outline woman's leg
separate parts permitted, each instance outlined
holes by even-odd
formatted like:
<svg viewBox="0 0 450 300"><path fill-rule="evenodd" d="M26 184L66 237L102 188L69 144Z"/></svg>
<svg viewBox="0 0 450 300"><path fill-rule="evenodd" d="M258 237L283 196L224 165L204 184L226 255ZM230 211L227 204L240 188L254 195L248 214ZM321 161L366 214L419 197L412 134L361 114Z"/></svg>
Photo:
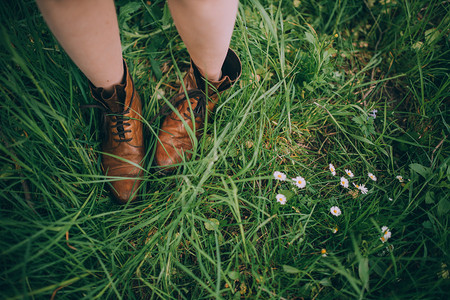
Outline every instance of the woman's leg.
<svg viewBox="0 0 450 300"><path fill-rule="evenodd" d="M102 87L107 91L112 92L112 87L122 81L124 74L121 45L116 12L113 0L37 0L37 3L48 26L66 52L74 62L92 83L97 87Z"/></svg>
<svg viewBox="0 0 450 300"><path fill-rule="evenodd" d="M238 5L238 0L167 0L176 26L188 50L193 63L184 78L184 84L179 91L180 95L185 95L184 87L187 91L199 89L208 93L207 102L201 101L196 97L186 98L178 105L177 110L181 116L188 116L182 121L174 111L166 117L161 126L158 137L155 156L156 163L167 171L174 171L173 165L191 159L194 146L194 140L200 137L204 123L206 110L212 111L219 98L219 94L230 87L239 78L241 71L241 64L239 59L233 51L229 50L229 46L235 22ZM209 86L205 86L205 81L200 77L206 77ZM189 135L194 130L195 137Z"/></svg>
<svg viewBox="0 0 450 300"><path fill-rule="evenodd" d="M193 61L203 75L210 81L216 81L220 78L222 65L227 54L235 22L238 5L238 0L168 0L169 7L176 26L180 35L184 42Z"/></svg>
<svg viewBox="0 0 450 300"><path fill-rule="evenodd" d="M38 5L50 29L69 56L87 77L94 86L90 86L93 97L109 110L105 112L102 148L102 158L103 172L109 176L125 178L110 183L114 197L122 203L134 200L141 182L140 178L145 151L140 97L135 89L128 70L124 68L117 17L113 0L37 0ZM135 166L140 164L141 168Z"/></svg>

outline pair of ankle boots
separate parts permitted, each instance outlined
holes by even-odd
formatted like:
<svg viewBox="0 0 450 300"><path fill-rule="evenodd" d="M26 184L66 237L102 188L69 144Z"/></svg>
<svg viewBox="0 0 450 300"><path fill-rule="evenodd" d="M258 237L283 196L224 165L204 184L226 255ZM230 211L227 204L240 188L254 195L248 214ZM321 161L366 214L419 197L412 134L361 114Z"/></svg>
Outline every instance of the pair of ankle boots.
<svg viewBox="0 0 450 300"><path fill-rule="evenodd" d="M145 153L141 101L125 63L124 64L125 75L122 83L114 87L113 95L106 95L104 90L90 85L91 93L94 99L99 102L103 110L102 149L102 165L104 174L115 177L116 180L111 182L111 191L114 197L121 203L126 203L135 199L141 182L140 177L143 173L143 165ZM172 111L169 106L165 106L161 113L166 116L160 128L156 148L155 161L165 172L175 170L174 165L192 157L193 142L189 132L194 132L197 139L200 137L207 111L213 111L218 100L219 94L231 87L241 75L241 64L239 59L233 51L229 50L222 68L222 78L218 81L208 81L200 73L198 69L192 61L178 94L173 97L170 102L177 111Z"/></svg>

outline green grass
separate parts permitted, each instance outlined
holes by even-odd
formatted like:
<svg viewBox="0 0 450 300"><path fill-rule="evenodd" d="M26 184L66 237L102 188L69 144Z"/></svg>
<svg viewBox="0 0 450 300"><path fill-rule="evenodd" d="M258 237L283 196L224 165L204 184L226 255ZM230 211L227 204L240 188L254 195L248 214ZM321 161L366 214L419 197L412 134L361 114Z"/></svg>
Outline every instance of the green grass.
<svg viewBox="0 0 450 300"><path fill-rule="evenodd" d="M149 131L144 179L139 201L123 206L113 203L106 189L110 178L101 175L98 117L94 111L79 109L82 104L92 103L86 80L53 38L32 1L5 2L0 12L0 108L0 179L0 296L7 299L89 298L110 299L196 299L209 298L337 299L348 298L391 299L446 299L449 295L449 189L450 170L449 149L450 49L450 8L447 1L325 1L283 1L241 0L231 47L239 53L244 69L239 83L223 95L197 146L195 158L183 164L175 175L163 175L153 166L154 148L159 122L144 124ZM189 63L187 51L177 34L164 1L117 1L124 54L144 104L144 119L151 120L177 87ZM273 179L274 171L285 172L289 179L302 175L308 182L304 189ZM338 183L346 168L356 174L347 190ZM393 236L384 244L380 241L382 226L388 226ZM276 194L283 193L289 198L284 207L275 201ZM370 193L362 195L351 183L365 184ZM343 215L333 217L329 207L339 205ZM331 162L336 168L336 177L327 168ZM376 183L367 177L369 171L377 176ZM368 116L376 108L377 118ZM322 258L321 249L326 249L328 255ZM406 182L395 179L401 174Z"/></svg>

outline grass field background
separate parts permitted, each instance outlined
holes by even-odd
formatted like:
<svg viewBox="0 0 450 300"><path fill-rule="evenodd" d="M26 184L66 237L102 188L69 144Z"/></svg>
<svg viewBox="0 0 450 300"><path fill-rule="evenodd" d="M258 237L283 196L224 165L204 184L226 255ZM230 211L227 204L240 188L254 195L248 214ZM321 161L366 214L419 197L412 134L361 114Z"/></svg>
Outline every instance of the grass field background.
<svg viewBox="0 0 450 300"><path fill-rule="evenodd" d="M213 298L312 299L449 299L449 196L450 162L449 158L450 40L450 5L448 1L356 0L283 1L241 0L231 47L240 55L244 71L239 82L222 97L196 146L194 159L181 165L176 174L164 175L153 166L154 148L160 121L148 123L175 92L190 63L188 54L174 27L165 1L116 1L124 55L142 99L148 134L144 181L139 200L124 206L112 202L106 185L115 178L103 177L101 169L98 113L80 106L93 103L86 80L51 35L33 1L6 1L0 10L0 154L0 297L8 299L208 299ZM290 178L303 176L307 185L300 189ZM382 226L388 226L391 237L382 243ZM288 176L285 182L274 178L276 170ZM287 197L285 206L276 201L279 193ZM369 190L365 195L352 184L363 185ZM342 215L334 216L329 209L338 206ZM342 177L349 181L349 187L341 186ZM336 175L331 174L329 163L335 166ZM351 170L355 177L348 176L344 170Z"/></svg>

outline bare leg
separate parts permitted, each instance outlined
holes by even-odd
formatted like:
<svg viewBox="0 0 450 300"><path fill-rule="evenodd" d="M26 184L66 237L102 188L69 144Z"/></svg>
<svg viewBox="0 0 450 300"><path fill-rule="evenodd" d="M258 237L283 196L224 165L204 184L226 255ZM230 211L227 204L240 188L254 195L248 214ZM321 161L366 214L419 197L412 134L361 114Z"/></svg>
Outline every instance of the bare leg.
<svg viewBox="0 0 450 300"><path fill-rule="evenodd" d="M238 5L238 0L169 0L168 2L171 13L178 31L186 46L192 59L202 74L210 81L217 81L221 75L221 68L228 51L236 17Z"/></svg>
<svg viewBox="0 0 450 300"><path fill-rule="evenodd" d="M112 90L113 85L120 83L122 81L124 72L122 58L122 53L117 18L113 0L36 0L39 8L50 29L64 49L74 62L92 83L97 87L101 87L108 91Z"/></svg>

